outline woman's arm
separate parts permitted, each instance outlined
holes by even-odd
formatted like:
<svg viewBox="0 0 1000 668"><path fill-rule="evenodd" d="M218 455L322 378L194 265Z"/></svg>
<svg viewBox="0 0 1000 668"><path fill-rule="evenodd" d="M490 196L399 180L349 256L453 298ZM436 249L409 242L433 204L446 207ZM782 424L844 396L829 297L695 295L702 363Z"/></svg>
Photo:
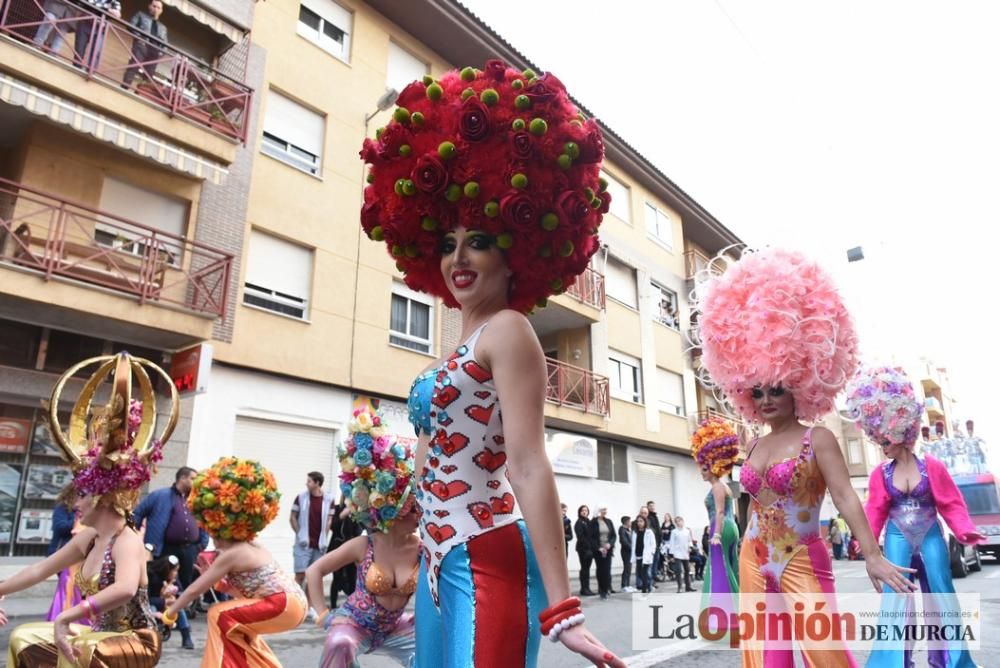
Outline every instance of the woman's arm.
<svg viewBox="0 0 1000 668"><path fill-rule="evenodd" d="M25 589L36 584L69 567L84 560L86 556L86 550L97 535L95 530L91 528L84 528L79 532L63 547L42 561L27 567L23 569L7 580L0 582L0 596L5 596Z"/></svg>
<svg viewBox="0 0 1000 668"><path fill-rule="evenodd" d="M333 551L326 554L307 568L306 573L307 590L310 606L317 611L323 611L328 609L326 604L325 593L322 583L324 576L337 570L353 562L360 563L364 558L367 548L368 536L362 536L351 539Z"/></svg>
<svg viewBox="0 0 1000 668"><path fill-rule="evenodd" d="M164 612L167 616L174 617L179 611L184 609L192 602L198 599L231 571L237 559L239 546L221 551L208 569L185 589Z"/></svg>
<svg viewBox="0 0 1000 668"><path fill-rule="evenodd" d="M568 570L566 563L559 498L551 465L544 447L544 420L545 390L547 381L545 359L538 339L525 315L506 310L495 314L480 339L484 361L491 369L504 417L504 433L508 462L508 475L527 528L549 602L555 604L568 598L570 593ZM559 637L566 647L581 654L596 664L624 668L624 663L608 650L582 624L563 631Z"/></svg>
<svg viewBox="0 0 1000 668"><path fill-rule="evenodd" d="M914 573L914 569L894 565L882 555L856 492L851 484L845 460L836 439L830 431L824 428L818 427L812 430L812 445L820 471L830 491L834 503L847 522L854 536L858 539L868 572L876 591L881 592L880 584L884 583L899 593L912 591L916 588L914 584L904 577L902 573Z"/></svg>

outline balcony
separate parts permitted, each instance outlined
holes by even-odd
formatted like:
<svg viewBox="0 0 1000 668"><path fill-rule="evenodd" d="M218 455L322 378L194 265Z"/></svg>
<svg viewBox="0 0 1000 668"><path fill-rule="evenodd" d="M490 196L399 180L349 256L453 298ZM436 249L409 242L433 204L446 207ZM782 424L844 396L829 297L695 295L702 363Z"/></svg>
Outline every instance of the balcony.
<svg viewBox="0 0 1000 668"><path fill-rule="evenodd" d="M573 366L551 358L546 358L547 376L546 401L559 406L566 406L591 414L608 417L610 413L610 399L608 378L579 367Z"/></svg>
<svg viewBox="0 0 1000 668"><path fill-rule="evenodd" d="M241 81L245 78L245 57L221 58L218 64L236 75L232 76L121 21L100 12L90 12L74 4L77 12L50 22L45 20L41 0L8 0L0 14L0 34L39 52L56 61L71 65L80 77L133 91L138 97L172 117L182 118L230 140L246 142L253 91ZM47 26L63 38L57 49L36 45L35 40ZM75 39L85 35L88 41L77 49ZM123 113L118 104L117 113Z"/></svg>
<svg viewBox="0 0 1000 668"><path fill-rule="evenodd" d="M709 258L701 252L693 249L689 249L684 252L685 274L685 279L690 280L695 279L698 273L708 268L710 264Z"/></svg>
<svg viewBox="0 0 1000 668"><path fill-rule="evenodd" d="M136 300L140 304L152 303L176 308L212 320L226 315L229 279L233 263L232 255L202 244L8 180L0 178L0 264L20 269L50 281L56 277ZM6 276L0 283L22 298L38 297L36 287L25 294L18 293ZM67 308L83 308L70 302L62 305Z"/></svg>
<svg viewBox="0 0 1000 668"><path fill-rule="evenodd" d="M935 397L925 397L925 408L929 419L944 419L944 411L941 402Z"/></svg>
<svg viewBox="0 0 1000 668"><path fill-rule="evenodd" d="M582 303L593 307L599 310L604 310L606 306L605 279L603 275L588 266L585 270L566 291L566 294L573 297Z"/></svg>

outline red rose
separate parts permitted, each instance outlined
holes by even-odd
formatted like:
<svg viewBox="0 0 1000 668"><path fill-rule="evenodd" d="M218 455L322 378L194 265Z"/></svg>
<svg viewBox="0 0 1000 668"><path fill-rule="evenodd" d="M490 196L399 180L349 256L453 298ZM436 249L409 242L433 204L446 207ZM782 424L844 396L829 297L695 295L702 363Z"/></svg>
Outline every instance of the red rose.
<svg viewBox="0 0 1000 668"><path fill-rule="evenodd" d="M488 110L478 97L472 96L467 99L463 105L460 115L459 124L459 133L466 141L477 142L484 140L490 133L490 116Z"/></svg>
<svg viewBox="0 0 1000 668"><path fill-rule="evenodd" d="M546 73L537 79L525 89L525 95L527 95L533 104L547 102L553 98L559 91L564 90L563 84L553 75Z"/></svg>
<svg viewBox="0 0 1000 668"><path fill-rule="evenodd" d="M601 214L605 214L609 212L612 198L610 193L605 191L599 194L599 196L603 203L599 210Z"/></svg>
<svg viewBox="0 0 1000 668"><path fill-rule="evenodd" d="M398 156L400 146L409 142L410 133L404 126L398 123L391 123L383 129L380 137L378 151L379 156L386 159Z"/></svg>
<svg viewBox="0 0 1000 668"><path fill-rule="evenodd" d="M372 229L380 224L380 204L378 200L368 201L368 191L373 189L370 187L366 189L366 202L363 206L361 211L360 218L362 226L366 233L370 233Z"/></svg>
<svg viewBox="0 0 1000 668"><path fill-rule="evenodd" d="M575 224L586 218L590 211L589 206L582 194L573 190L568 190L561 193L558 197L555 204L557 213L563 222Z"/></svg>
<svg viewBox="0 0 1000 668"><path fill-rule="evenodd" d="M585 125L586 133L584 137L578 142L579 150L579 155L577 162L584 164L592 164L601 162L604 157L604 147L603 138L600 129L597 124L593 119L589 119Z"/></svg>
<svg viewBox="0 0 1000 668"><path fill-rule="evenodd" d="M373 140L369 138L366 138L363 143L363 147L359 154L364 163L374 163L378 155L378 144Z"/></svg>
<svg viewBox="0 0 1000 668"><path fill-rule="evenodd" d="M411 173L411 179L418 190L431 195L437 195L443 193L449 183L448 173L440 159L436 155L430 153L419 156Z"/></svg>
<svg viewBox="0 0 1000 668"><path fill-rule="evenodd" d="M407 108L419 101L424 99L426 88L422 81L414 81L407 85L399 94L395 102L397 106Z"/></svg>
<svg viewBox="0 0 1000 668"><path fill-rule="evenodd" d="M525 160L531 158L533 151L533 143L531 135L525 131L518 131L510 135L510 148L516 159Z"/></svg>
<svg viewBox="0 0 1000 668"><path fill-rule="evenodd" d="M515 192L504 196L500 201L500 214L503 220L510 225L519 225L521 226L533 224L536 220L536 216L534 204L526 194L519 192Z"/></svg>
<svg viewBox="0 0 1000 668"><path fill-rule="evenodd" d="M496 59L491 59L486 62L484 70L488 78L492 78L496 81L503 81L506 75L507 65L502 60Z"/></svg>

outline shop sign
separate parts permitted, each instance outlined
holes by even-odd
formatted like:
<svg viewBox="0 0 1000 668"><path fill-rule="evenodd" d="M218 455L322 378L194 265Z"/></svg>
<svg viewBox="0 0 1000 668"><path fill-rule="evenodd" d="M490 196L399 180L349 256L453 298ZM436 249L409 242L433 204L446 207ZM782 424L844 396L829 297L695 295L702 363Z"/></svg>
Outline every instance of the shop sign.
<svg viewBox="0 0 1000 668"><path fill-rule="evenodd" d="M545 436L545 448L554 472L560 474L597 478L597 443L596 439L576 434L546 429Z"/></svg>
<svg viewBox="0 0 1000 668"><path fill-rule="evenodd" d="M25 453L29 444L31 431L31 421L11 418L0 418L0 453Z"/></svg>

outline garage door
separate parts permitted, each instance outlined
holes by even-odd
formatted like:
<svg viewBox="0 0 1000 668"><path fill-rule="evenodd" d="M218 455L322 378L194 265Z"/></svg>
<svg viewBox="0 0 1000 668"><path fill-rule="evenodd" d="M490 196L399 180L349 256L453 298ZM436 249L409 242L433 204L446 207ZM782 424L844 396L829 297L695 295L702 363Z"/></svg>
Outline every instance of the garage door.
<svg viewBox="0 0 1000 668"><path fill-rule="evenodd" d="M237 416L234 453L238 457L258 460L274 474L282 495L280 514L259 536L258 541L272 553L280 565L291 571L294 536L288 520L295 498L304 491L307 472L321 471L326 478L323 490L336 492L337 467L334 430Z"/></svg>
<svg viewBox="0 0 1000 668"><path fill-rule="evenodd" d="M641 462L635 462L639 502L642 506L649 500L653 500L656 504L657 515L661 518L667 513L674 514L673 467Z"/></svg>

